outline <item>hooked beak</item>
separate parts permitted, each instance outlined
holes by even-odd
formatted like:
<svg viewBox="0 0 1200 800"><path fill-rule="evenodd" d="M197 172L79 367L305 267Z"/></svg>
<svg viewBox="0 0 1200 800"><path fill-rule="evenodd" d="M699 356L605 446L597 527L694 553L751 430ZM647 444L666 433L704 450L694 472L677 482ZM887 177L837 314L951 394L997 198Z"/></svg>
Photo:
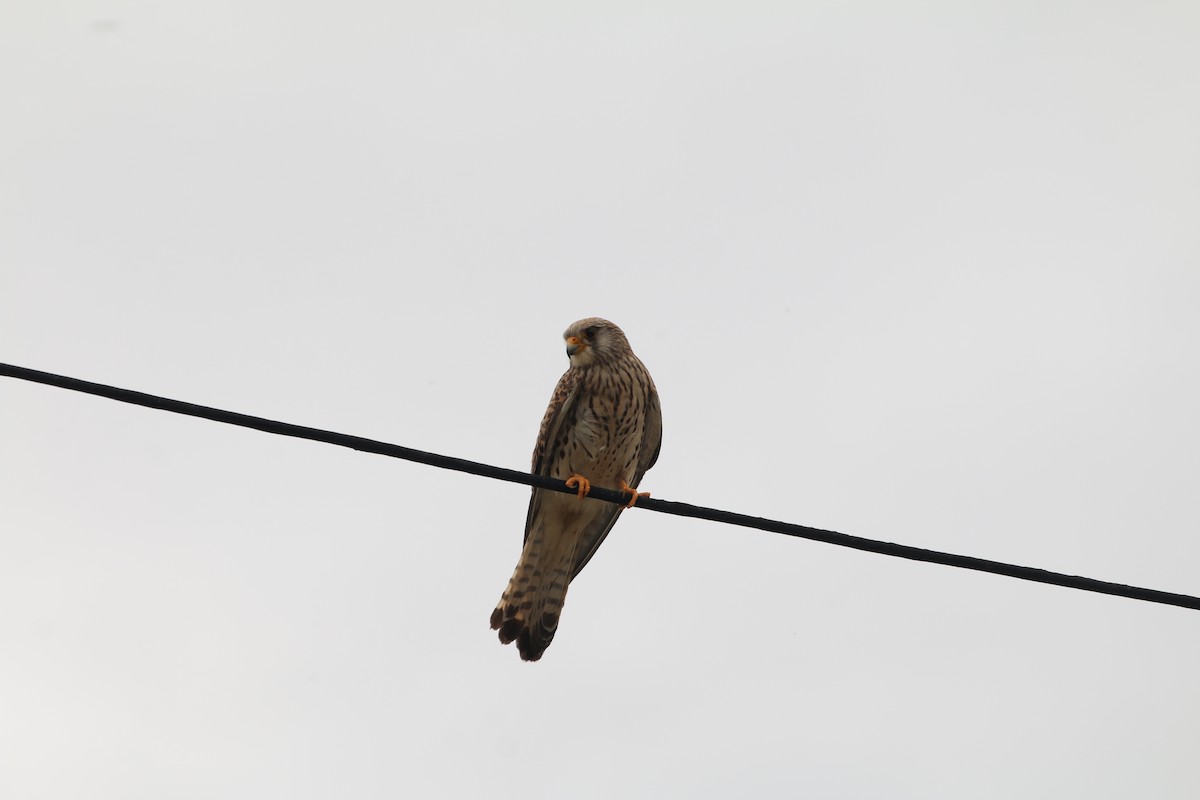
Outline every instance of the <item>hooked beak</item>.
<svg viewBox="0 0 1200 800"><path fill-rule="evenodd" d="M566 352L569 357L573 356L587 347L588 345L575 336L566 337Z"/></svg>

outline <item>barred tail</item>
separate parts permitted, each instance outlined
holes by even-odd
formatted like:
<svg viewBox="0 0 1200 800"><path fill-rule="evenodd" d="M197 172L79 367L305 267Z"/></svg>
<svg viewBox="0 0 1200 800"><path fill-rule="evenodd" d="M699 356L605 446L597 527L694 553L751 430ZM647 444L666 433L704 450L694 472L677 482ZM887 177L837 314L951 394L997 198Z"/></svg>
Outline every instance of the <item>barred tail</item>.
<svg viewBox="0 0 1200 800"><path fill-rule="evenodd" d="M560 542L545 542L540 526L536 526L527 540L520 560L508 585L490 618L490 627L498 632L499 639L503 645L516 641L521 658L526 661L538 661L555 636L571 575L574 556L573 547L553 547L575 537L560 537Z"/></svg>

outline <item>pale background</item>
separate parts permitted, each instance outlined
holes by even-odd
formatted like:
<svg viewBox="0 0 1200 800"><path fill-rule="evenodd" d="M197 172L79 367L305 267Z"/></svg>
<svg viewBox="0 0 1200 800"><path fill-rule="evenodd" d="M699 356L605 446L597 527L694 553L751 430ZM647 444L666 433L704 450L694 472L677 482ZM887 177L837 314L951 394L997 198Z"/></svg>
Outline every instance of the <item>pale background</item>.
<svg viewBox="0 0 1200 800"><path fill-rule="evenodd" d="M600 314L622 325L659 384L666 422L662 458L644 483L656 496L1165 590L1200 594L1200 7L1193 2L755 3L21 2L0 7L0 361L517 468L527 468L538 420L566 360L559 333L573 319ZM522 664L485 624L519 554L526 488L0 379L0 794L3 798L726 798L1194 798L1200 795L1200 613L876 556L745 529L630 511L572 589L558 638L539 664Z"/></svg>

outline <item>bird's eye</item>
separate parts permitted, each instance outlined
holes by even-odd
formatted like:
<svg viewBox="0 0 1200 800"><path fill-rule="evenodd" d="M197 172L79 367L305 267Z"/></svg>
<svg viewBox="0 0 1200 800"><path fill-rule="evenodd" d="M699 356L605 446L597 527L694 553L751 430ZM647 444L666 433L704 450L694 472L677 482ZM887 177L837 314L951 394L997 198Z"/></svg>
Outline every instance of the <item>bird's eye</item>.
<svg viewBox="0 0 1200 800"><path fill-rule="evenodd" d="M597 333L599 329L595 326L590 326L584 330L584 335L589 339L593 339Z"/></svg>

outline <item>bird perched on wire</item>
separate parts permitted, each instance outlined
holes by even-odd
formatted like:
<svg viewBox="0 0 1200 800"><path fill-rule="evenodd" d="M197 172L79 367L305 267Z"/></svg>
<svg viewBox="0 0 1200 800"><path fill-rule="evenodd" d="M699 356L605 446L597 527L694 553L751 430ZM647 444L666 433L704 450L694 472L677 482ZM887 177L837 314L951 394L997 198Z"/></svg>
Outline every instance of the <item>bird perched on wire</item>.
<svg viewBox="0 0 1200 800"><path fill-rule="evenodd" d="M592 557L626 506L586 498L592 484L631 493L630 507L643 495L635 491L646 471L656 463L661 443L661 411L657 391L648 371L633 352L623 331L610 321L590 317L571 324L563 334L571 366L560 379L542 421L533 456L532 473L566 480L577 496L534 487L528 509L523 550L516 569L489 621L504 645L516 640L522 660L538 661L555 636L568 585Z"/></svg>

